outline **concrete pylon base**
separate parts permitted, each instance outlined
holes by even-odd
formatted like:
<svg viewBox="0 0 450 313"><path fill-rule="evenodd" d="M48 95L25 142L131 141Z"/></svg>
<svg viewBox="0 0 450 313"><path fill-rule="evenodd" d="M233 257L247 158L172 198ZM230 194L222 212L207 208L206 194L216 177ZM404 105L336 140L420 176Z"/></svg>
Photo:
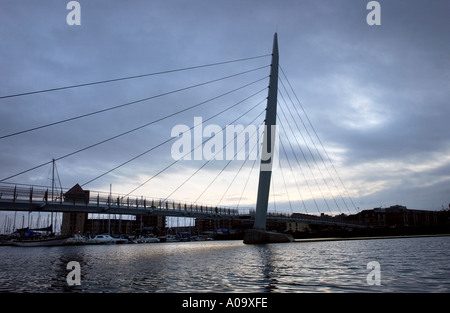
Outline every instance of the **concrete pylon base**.
<svg viewBox="0 0 450 313"><path fill-rule="evenodd" d="M275 243L280 243L293 242L294 238L290 235L262 230L255 229L251 229L246 231L244 238L244 244L254 244Z"/></svg>

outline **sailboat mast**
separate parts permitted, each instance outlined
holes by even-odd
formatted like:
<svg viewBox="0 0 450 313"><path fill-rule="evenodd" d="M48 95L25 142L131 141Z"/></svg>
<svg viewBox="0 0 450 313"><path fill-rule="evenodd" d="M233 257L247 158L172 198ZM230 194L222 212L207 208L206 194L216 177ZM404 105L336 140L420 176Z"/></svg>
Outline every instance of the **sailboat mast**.
<svg viewBox="0 0 450 313"><path fill-rule="evenodd" d="M111 235L111 215L112 214L108 213L108 234ZM112 184L110 184L110 205L112 202Z"/></svg>
<svg viewBox="0 0 450 313"><path fill-rule="evenodd" d="M52 159L52 178L51 195L51 200L53 203L54 197L54 193L55 177L55 159ZM53 223L53 210L51 213L51 231L53 234L53 228L54 230Z"/></svg>

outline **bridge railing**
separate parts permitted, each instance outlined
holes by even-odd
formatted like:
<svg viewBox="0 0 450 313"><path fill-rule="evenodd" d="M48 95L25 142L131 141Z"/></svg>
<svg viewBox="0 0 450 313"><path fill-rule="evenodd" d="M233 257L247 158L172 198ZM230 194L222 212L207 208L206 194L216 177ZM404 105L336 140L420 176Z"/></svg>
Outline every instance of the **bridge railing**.
<svg viewBox="0 0 450 313"><path fill-rule="evenodd" d="M121 209L119 208L133 209L134 212L141 210L143 213L152 210L157 210L157 213L164 215L166 210L167 215L180 215L187 216L191 215L200 216L208 216L216 218L237 217L254 217L255 213L255 209L241 209L211 206L171 200L140 197L126 197L115 194L110 194L99 192L90 192L88 197L81 196L73 198L65 197L65 192L61 190L53 190L43 187L12 185L0 184L0 201L15 202L44 205L47 203L55 204L60 204L66 206L75 205L79 208L81 206L97 207L106 210L110 208ZM331 224L338 225L355 224L355 222L348 223L345 219L323 215L319 216L315 215L296 213L268 212L267 215L268 220L283 220L287 222L314 222L318 224Z"/></svg>
<svg viewBox="0 0 450 313"><path fill-rule="evenodd" d="M101 196L99 192L96 196L94 195L90 197L89 203L92 205L121 208L131 208L152 209L180 211L195 213L219 214L222 215L238 215L241 213L238 209L222 207L217 207L190 203L178 201L153 198L149 199L142 197L127 197L103 195Z"/></svg>
<svg viewBox="0 0 450 313"><path fill-rule="evenodd" d="M142 209L142 210L153 209L173 211L182 211L194 213L198 213L220 215L228 215L233 216L247 213L237 209L190 203L165 199L156 199L154 198L148 199L144 197L125 197L121 195L98 192L90 192L89 196L69 197L64 196L66 191L58 189L52 191L51 188L30 186L10 185L0 184L0 200L27 202L32 203L58 203L66 205L74 204L78 206L82 205L106 208L119 208Z"/></svg>
<svg viewBox="0 0 450 313"><path fill-rule="evenodd" d="M31 187L15 186L6 186L2 185L0 188L0 200L21 201L29 201L30 203L37 202L61 202L63 196L62 192L54 191L52 196L52 191L48 189L30 186Z"/></svg>
<svg viewBox="0 0 450 313"><path fill-rule="evenodd" d="M340 216L317 215L296 213L267 212L267 218L273 220L279 220L277 221L283 220L287 222L298 222L318 224L326 225L330 225L354 227L367 227L364 223L352 220L350 221Z"/></svg>

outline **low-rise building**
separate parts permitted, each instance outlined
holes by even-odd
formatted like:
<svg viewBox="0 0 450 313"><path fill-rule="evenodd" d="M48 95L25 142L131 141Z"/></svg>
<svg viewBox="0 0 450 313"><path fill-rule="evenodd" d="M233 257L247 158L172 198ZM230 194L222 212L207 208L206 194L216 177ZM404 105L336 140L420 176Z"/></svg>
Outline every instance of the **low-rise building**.
<svg viewBox="0 0 450 313"><path fill-rule="evenodd" d="M349 216L347 219L356 221L362 224L374 227L416 227L437 225L439 222L439 216L438 211L422 210L416 210L408 209L404 206L399 205L395 205L387 208L375 208L371 210L364 210L354 215Z"/></svg>

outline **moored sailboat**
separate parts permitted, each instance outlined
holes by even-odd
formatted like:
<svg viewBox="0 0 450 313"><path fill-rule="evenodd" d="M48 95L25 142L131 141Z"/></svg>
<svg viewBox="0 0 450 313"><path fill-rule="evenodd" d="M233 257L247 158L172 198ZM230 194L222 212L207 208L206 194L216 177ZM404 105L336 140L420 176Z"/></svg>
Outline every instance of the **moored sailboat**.
<svg viewBox="0 0 450 313"><path fill-rule="evenodd" d="M13 240L9 243L14 246L25 247L32 247L53 246L57 246L64 245L68 237L56 236L58 237L53 237L38 239Z"/></svg>
<svg viewBox="0 0 450 313"><path fill-rule="evenodd" d="M52 224L49 227L37 229L31 229L27 228L19 229L16 232L18 236L10 241L9 243L14 246L27 247L53 246L63 245L65 241L70 237L66 236L56 236L52 231Z"/></svg>

